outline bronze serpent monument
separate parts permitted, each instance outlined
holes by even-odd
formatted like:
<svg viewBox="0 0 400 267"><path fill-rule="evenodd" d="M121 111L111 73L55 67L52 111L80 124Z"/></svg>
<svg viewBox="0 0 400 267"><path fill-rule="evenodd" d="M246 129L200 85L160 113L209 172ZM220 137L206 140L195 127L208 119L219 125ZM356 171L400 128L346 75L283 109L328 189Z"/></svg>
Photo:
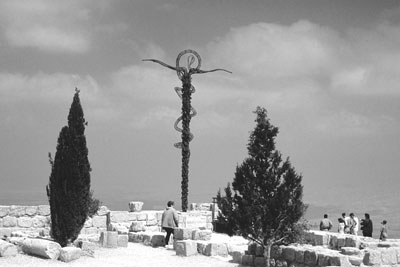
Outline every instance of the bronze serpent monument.
<svg viewBox="0 0 400 267"><path fill-rule="evenodd" d="M174 66L169 65L159 60L153 59L143 59L143 61L149 61L157 63L172 70L176 71L178 77L182 83L182 87L174 87L175 91L182 101L181 116L174 122L174 128L181 133L181 142L175 143L174 146L181 149L182 157L182 167L181 174L182 178L181 185L182 195L181 193L182 211L186 212L188 207L188 186L190 153L189 142L193 140L194 136L190 131L190 124L191 118L197 114L196 110L191 105L191 95L195 92L195 88L191 83L191 74L200 74L218 71L224 71L230 73L230 71L224 69L202 70L200 69L201 65L201 57L196 51L188 49L179 53L176 60L176 65ZM181 58L185 55L187 55L187 59L186 66L181 66L180 64ZM181 121L182 127L177 126Z"/></svg>

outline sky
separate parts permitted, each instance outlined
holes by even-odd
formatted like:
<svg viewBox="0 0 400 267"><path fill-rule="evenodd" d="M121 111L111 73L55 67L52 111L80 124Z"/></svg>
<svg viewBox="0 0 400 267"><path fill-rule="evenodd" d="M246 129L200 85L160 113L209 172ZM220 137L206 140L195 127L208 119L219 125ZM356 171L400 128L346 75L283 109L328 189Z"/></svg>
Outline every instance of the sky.
<svg viewBox="0 0 400 267"><path fill-rule="evenodd" d="M45 190L50 175L49 152L54 156L60 130L65 125L76 86L80 91L81 102L87 122L86 133L94 195L112 209L127 209L128 201L143 201L149 206L164 206L168 200L174 200L180 208L181 152L172 145L181 139L173 126L181 111L181 103L173 88L182 85L174 71L141 59L154 58L174 66L177 55L184 49L193 49L201 55L203 71L222 67L233 73L217 72L193 75L192 82L196 89L191 102L197 113L190 124L193 135L189 172L189 202L210 202L219 190L233 180L235 169L247 156L247 145L250 133L255 127L255 110L257 106L266 107L271 123L280 129L275 144L284 157L289 157L297 172L303 175L304 202L321 206L336 205L367 210L373 207L383 213L395 208L400 199L398 195L400 163L400 2L396 0L275 0L202 0L116 0L112 1L98 0L2 0L0 8L0 204L48 203Z"/></svg>

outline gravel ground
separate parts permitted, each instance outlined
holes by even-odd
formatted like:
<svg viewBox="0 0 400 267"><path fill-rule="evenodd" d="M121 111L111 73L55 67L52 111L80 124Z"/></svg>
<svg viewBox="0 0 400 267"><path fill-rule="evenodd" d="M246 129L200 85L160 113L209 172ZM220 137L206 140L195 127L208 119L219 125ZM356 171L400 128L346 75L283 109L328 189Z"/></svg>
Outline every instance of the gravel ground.
<svg viewBox="0 0 400 267"><path fill-rule="evenodd" d="M128 267L147 267L155 266L174 267L178 266L203 267L238 267L243 265L230 262L231 257L224 258L222 257L209 257L202 255L191 256L189 257L176 256L176 253L173 249L161 247L155 248L138 243L128 243L128 248L117 248L113 249L101 248L96 249L94 258L83 256L81 258L69 263L64 263L60 261L51 260L20 254L14 257L0 257L0 267L47 267L51 266L76 267L100 267L105 266Z"/></svg>

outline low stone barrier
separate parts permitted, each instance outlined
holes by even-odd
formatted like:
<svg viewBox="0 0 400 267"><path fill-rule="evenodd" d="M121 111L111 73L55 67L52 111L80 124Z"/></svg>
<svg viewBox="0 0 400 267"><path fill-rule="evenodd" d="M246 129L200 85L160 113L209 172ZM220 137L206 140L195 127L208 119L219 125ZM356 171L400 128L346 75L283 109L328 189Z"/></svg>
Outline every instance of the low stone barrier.
<svg viewBox="0 0 400 267"><path fill-rule="evenodd" d="M161 221L163 210L142 210L143 202L137 201L133 201L128 204L128 210L124 211L111 211L105 206L101 206L98 212L91 218L87 219L80 233L86 235L96 234L100 235L101 232L108 230L126 234L131 231L135 232L146 231L161 232ZM26 206L18 205L0 206L0 237L10 237L12 233L18 231L26 233L31 231L31 236L49 236L51 218L50 217L50 205ZM184 228L201 229L205 229L212 230L212 204L208 203L196 204L192 202L191 207L194 209L187 212L178 212L179 220L179 225Z"/></svg>

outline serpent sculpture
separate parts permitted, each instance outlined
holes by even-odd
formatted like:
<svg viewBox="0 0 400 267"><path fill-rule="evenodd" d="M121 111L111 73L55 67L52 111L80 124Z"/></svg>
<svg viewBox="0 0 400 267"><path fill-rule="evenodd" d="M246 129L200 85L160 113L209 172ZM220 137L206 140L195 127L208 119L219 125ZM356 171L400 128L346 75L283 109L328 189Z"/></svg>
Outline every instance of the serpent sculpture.
<svg viewBox="0 0 400 267"><path fill-rule="evenodd" d="M176 71L178 77L182 82L182 87L174 87L175 91L182 101L182 115L174 122L174 129L181 133L182 141L174 144L175 147L181 149L182 153L182 211L186 212L188 205L188 180L190 152L189 146L189 142L193 140L194 136L190 131L190 121L192 117L196 116L197 112L191 105L191 95L195 92L195 88L191 83L191 74L201 74L210 72L221 71L232 73L226 69L201 70L201 57L196 51L188 49L179 53L176 60L176 65L174 66L169 65L159 60L153 59L143 59L143 61L149 61L157 63L172 70ZM181 59L184 55L188 55L187 58L186 66L181 66L180 63ZM182 123L182 129L178 126L181 121Z"/></svg>

